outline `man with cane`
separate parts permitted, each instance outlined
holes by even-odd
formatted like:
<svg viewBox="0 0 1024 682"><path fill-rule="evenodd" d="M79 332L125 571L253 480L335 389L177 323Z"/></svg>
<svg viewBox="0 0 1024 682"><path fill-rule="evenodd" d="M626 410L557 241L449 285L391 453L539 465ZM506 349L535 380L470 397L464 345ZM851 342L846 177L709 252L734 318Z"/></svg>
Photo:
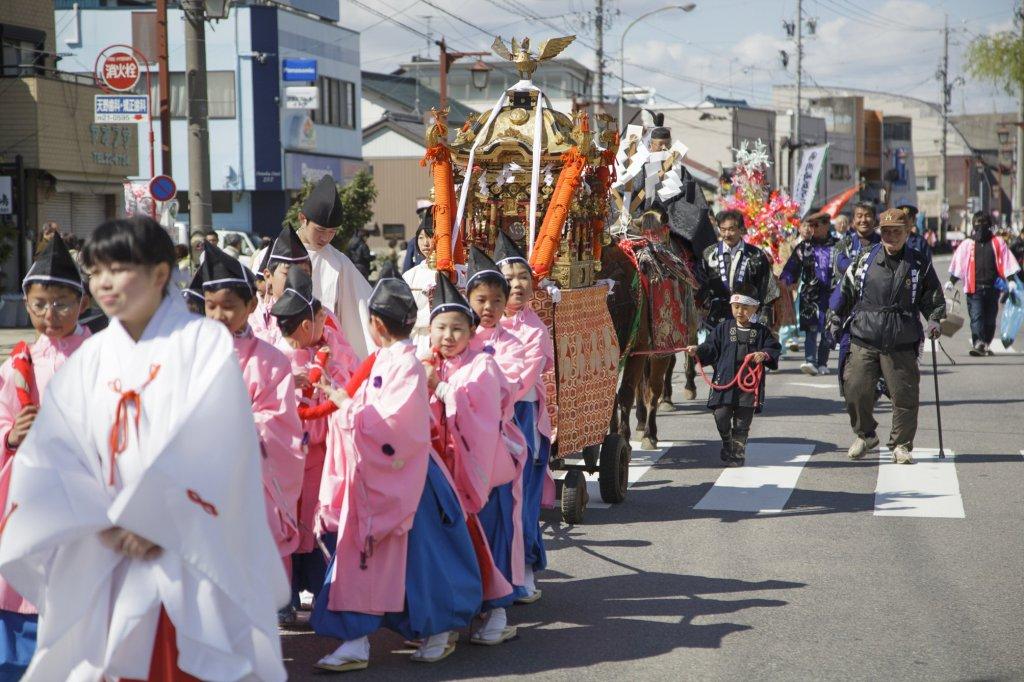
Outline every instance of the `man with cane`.
<svg viewBox="0 0 1024 682"><path fill-rule="evenodd" d="M892 425L888 443L894 463L912 464L913 441L917 428L920 374L918 356L925 335L934 340L940 333L940 322L945 315L945 303L940 282L930 262L922 254L906 246L909 231L903 210L891 209L883 213L880 220L881 242L858 253L845 274L833 303L831 330L834 339L839 335L839 320L850 317L851 349L844 371L844 398L856 438L848 452L850 459L860 459L879 444L873 411L876 400L875 390L879 379L884 377L891 393L892 405ZM921 314L927 319L927 329L922 329Z"/></svg>

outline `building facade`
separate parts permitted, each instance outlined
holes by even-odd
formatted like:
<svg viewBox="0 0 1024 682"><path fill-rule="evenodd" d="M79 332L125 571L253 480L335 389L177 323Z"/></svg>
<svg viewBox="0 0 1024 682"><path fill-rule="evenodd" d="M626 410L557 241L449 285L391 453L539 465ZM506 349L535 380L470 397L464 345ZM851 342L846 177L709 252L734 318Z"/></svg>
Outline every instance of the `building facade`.
<svg viewBox="0 0 1024 682"><path fill-rule="evenodd" d="M87 238L99 223L117 216L124 197L123 179L138 172L138 126L134 124L93 124L93 97L101 92L89 78L66 72L57 57L53 3L39 0L6 0L0 4L0 90L3 94L0 124L0 208L0 291L20 292L20 282L31 262L39 229L45 222L56 221L62 233Z"/></svg>
<svg viewBox="0 0 1024 682"><path fill-rule="evenodd" d="M276 235L289 203L305 179L315 181L328 173L343 183L364 167L361 157L359 34L338 25L339 4L317 0L295 0L271 4L234 2L227 20L206 24L206 45L209 102L210 164L214 227ZM111 43L130 43L151 65L154 116L158 115L156 13L153 3L118 0L56 0L57 48L67 55L61 65L66 69L90 74L97 55ZM172 175L179 189L179 221L188 223L187 93L185 79L185 24L182 10L168 9ZM289 87L316 87L319 102L316 109L288 109ZM138 151L138 166L148 174L150 147L143 144ZM161 174L159 126L155 124L156 172Z"/></svg>

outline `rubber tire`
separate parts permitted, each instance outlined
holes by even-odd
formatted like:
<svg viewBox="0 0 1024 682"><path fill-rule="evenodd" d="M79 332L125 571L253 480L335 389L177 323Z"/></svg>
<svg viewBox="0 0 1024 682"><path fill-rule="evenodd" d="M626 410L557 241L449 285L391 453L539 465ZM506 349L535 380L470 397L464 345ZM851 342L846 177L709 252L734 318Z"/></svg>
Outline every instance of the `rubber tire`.
<svg viewBox="0 0 1024 682"><path fill-rule="evenodd" d="M577 470L570 470L563 481L561 500L561 513L563 521L568 524L583 524L587 501L586 480L582 472Z"/></svg>
<svg viewBox="0 0 1024 682"><path fill-rule="evenodd" d="M599 485L602 500L606 503L615 504L623 502L627 495L629 467L631 458L631 446L617 433L607 434L602 444L599 468Z"/></svg>

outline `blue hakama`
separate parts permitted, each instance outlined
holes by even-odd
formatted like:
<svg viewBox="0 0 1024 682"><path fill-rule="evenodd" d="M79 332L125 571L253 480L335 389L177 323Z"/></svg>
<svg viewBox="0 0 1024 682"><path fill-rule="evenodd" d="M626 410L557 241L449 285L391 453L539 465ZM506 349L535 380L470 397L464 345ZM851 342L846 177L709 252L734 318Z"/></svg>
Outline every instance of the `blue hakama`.
<svg viewBox="0 0 1024 682"><path fill-rule="evenodd" d="M526 438L529 454L523 475L523 523L525 563L536 571L545 570L547 563L540 523L540 511L544 485L550 452L550 441L537 431L537 418L538 402L520 401L515 404L515 422Z"/></svg>
<svg viewBox="0 0 1024 682"><path fill-rule="evenodd" d="M348 611L330 611L327 606L333 574L333 557L327 571L324 583L315 600L310 623L318 635L349 641L366 636L384 626L409 639L422 639L443 632L467 626L479 611L482 599L482 582L476 557L461 505L456 494L435 461L430 458L425 486L409 533L405 585L406 593L405 608L401 613L370 614Z"/></svg>
<svg viewBox="0 0 1024 682"><path fill-rule="evenodd" d="M507 581L513 585L513 592L505 597L484 602L483 611L511 606L517 599L529 595L524 587L514 584L512 578L512 543L515 536L514 519L514 500L511 482L492 489L488 501L477 515L489 546L495 565Z"/></svg>
<svg viewBox="0 0 1024 682"><path fill-rule="evenodd" d="M23 614L11 611L0 610L0 680L18 680L25 672L36 650L36 639L38 620L38 614Z"/></svg>

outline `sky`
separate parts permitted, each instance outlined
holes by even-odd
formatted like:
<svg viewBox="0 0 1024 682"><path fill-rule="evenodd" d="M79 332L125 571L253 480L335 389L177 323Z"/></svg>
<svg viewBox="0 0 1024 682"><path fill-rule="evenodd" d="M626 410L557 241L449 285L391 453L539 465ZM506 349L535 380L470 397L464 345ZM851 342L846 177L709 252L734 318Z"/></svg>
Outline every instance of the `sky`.
<svg viewBox="0 0 1024 682"><path fill-rule="evenodd" d="M964 54L972 38L1012 28L1015 0L804 0L804 84L828 87L850 87L901 93L938 103L941 83L935 78L943 52L943 18L948 11L950 31L950 78L962 77L966 81L953 88L951 113L1009 112L1016 110L1016 99L990 84L973 81L965 71ZM798 0L696 0L697 7L688 14L678 10L663 11L632 26L627 36L625 74L626 84L654 88L658 102L693 105L707 95L742 98L754 105L770 105L772 85L795 84L795 44L783 28L783 21L795 21ZM340 0L341 23L361 33L362 69L389 73L413 55L427 56L427 36L447 39L451 49L466 51L488 50L495 34L505 38L529 36L534 45L551 36L577 34L577 40L564 54L595 68L594 16L596 0ZM604 0L611 24L605 30L606 96L617 94L621 32L641 14L673 3L664 0ZM780 49L790 52L789 69L781 66ZM807 36L808 21L816 21L815 34ZM436 47L428 55L436 58Z"/></svg>

